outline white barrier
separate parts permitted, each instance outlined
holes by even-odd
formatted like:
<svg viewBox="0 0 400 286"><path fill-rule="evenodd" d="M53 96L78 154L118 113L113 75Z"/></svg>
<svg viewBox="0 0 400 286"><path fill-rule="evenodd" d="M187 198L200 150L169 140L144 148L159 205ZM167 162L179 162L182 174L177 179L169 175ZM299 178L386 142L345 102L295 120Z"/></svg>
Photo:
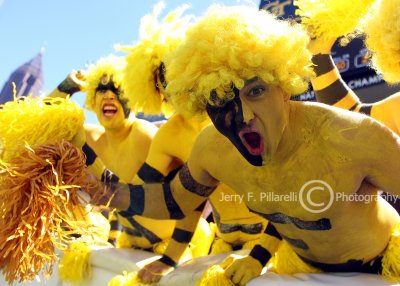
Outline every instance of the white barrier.
<svg viewBox="0 0 400 286"><path fill-rule="evenodd" d="M92 251L91 257L92 261L92 280L81 283L80 285L85 286L107 286L108 281L115 276L120 274L124 271L131 272L139 269L145 264L160 257L151 253L139 250L107 248ZM361 286L381 286L396 285L385 280L376 275L356 273L335 273L313 274L279 275L272 272L268 272L251 281L248 285L253 286L265 285L272 286L322 286L344 285ZM228 254L217 255L197 258L182 264L177 269L161 279L158 285L163 286L171 285L176 286L194 286L201 276L203 272L211 266L222 262ZM44 285L51 286L72 286L72 284L62 282L59 278L57 272L57 267L55 267L52 275L49 280L42 279L31 283L14 283L15 286L40 286ZM0 275L0 286L8 285ZM245 252L234 252L237 254L245 254Z"/></svg>

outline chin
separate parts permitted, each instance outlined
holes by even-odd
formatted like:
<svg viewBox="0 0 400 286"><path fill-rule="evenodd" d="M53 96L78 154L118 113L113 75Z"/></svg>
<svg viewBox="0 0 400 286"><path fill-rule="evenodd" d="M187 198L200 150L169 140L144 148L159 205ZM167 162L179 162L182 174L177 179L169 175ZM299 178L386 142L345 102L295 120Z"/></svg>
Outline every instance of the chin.
<svg viewBox="0 0 400 286"><path fill-rule="evenodd" d="M272 160L272 156L268 154L263 154L262 157L262 164L263 166L269 164Z"/></svg>

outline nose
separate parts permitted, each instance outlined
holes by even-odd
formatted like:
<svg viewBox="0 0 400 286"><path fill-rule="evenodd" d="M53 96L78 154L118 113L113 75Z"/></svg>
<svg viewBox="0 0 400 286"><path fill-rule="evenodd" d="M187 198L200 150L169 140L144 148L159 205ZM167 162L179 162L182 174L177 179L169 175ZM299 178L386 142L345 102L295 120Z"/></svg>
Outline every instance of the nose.
<svg viewBox="0 0 400 286"><path fill-rule="evenodd" d="M254 118L254 114L250 107L249 106L246 102L245 100L241 100L242 109L243 115L243 119L246 124L249 124L252 119Z"/></svg>
<svg viewBox="0 0 400 286"><path fill-rule="evenodd" d="M115 95L114 92L111 91L111 90L107 90L101 93L103 98L106 99L111 100L115 99Z"/></svg>

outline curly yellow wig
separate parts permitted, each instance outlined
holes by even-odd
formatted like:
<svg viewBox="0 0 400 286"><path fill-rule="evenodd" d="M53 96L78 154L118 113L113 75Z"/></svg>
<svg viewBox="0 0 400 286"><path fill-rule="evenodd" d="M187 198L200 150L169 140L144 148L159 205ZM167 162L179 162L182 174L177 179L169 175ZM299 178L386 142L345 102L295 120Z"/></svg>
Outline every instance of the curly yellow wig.
<svg viewBox="0 0 400 286"><path fill-rule="evenodd" d="M85 107L90 110L94 110L95 104L95 99L96 89L101 81L109 82L111 78L116 88L122 88L123 73L125 65L125 61L123 57L119 57L111 54L111 55L99 59L96 64L92 64L88 66L87 70L86 81L87 82L86 93ZM120 95L124 98L124 92Z"/></svg>
<svg viewBox="0 0 400 286"><path fill-rule="evenodd" d="M227 7L213 4L202 18L187 31L186 40L173 52L168 55L165 62L167 69L166 78L168 83L167 91L177 111L184 114L193 115L204 113L207 102L214 105L216 101L224 101L233 99L232 84L241 89L244 85L245 80L253 78L257 76L269 84L279 86L287 93L291 95L298 94L308 89L308 79L313 75L311 63L311 55L307 48L309 38L307 34L298 24L277 20L272 14L249 7ZM210 92L215 90L217 98L210 96Z"/></svg>
<svg viewBox="0 0 400 286"><path fill-rule="evenodd" d="M298 8L295 13L300 16L304 25L306 25L312 37L315 37L325 39L334 39L351 34L357 29L360 19L365 16L372 4L375 0L306 0L295 0L294 3Z"/></svg>
<svg viewBox="0 0 400 286"><path fill-rule="evenodd" d="M363 28L366 35L366 46L372 53L372 62L373 66L378 72L382 74L385 80L390 83L400 83L400 0L380 0L382 1L377 1L370 11L365 20Z"/></svg>
<svg viewBox="0 0 400 286"><path fill-rule="evenodd" d="M159 23L157 19L164 6L162 1L155 6L152 14L144 16L141 20L140 34L141 40L136 45L129 47L118 47L130 54L126 58L127 65L125 69L124 84L124 90L129 98L130 106L135 112L142 112L147 115L157 115L163 113L167 116L171 115L173 110L172 106L166 101L165 94L161 91L163 88L158 81L160 66L166 54L175 49L184 37L186 29L192 18L191 16L182 16L183 12L189 7L186 5L182 6L171 12Z"/></svg>

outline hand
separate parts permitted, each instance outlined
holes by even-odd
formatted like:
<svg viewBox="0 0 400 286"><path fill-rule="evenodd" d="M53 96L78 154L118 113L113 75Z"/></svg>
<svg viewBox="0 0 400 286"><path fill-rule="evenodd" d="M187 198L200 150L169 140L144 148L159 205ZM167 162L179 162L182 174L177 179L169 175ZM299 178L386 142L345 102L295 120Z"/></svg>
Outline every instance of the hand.
<svg viewBox="0 0 400 286"><path fill-rule="evenodd" d="M86 75L84 71L82 70L78 70L80 71L73 70L62 83L58 86L58 90L64 93L70 94L71 96L76 92L85 90L87 86L86 79Z"/></svg>
<svg viewBox="0 0 400 286"><path fill-rule="evenodd" d="M263 267L259 261L250 256L247 256L240 258L234 255L230 255L220 266L225 270L225 275L236 285L241 285L239 286L245 285L251 280L256 277L257 277L261 274Z"/></svg>
<svg viewBox="0 0 400 286"><path fill-rule="evenodd" d="M330 54L331 52L331 50L336 40L336 38L334 39L323 39L322 37L320 38L311 39L309 44L308 47L309 51L314 55L319 54Z"/></svg>
<svg viewBox="0 0 400 286"><path fill-rule="evenodd" d="M155 261L146 265L138 272L138 276L140 280L144 283L148 284L153 283L157 283L162 277L163 276L174 270L174 268L163 263L158 260Z"/></svg>

